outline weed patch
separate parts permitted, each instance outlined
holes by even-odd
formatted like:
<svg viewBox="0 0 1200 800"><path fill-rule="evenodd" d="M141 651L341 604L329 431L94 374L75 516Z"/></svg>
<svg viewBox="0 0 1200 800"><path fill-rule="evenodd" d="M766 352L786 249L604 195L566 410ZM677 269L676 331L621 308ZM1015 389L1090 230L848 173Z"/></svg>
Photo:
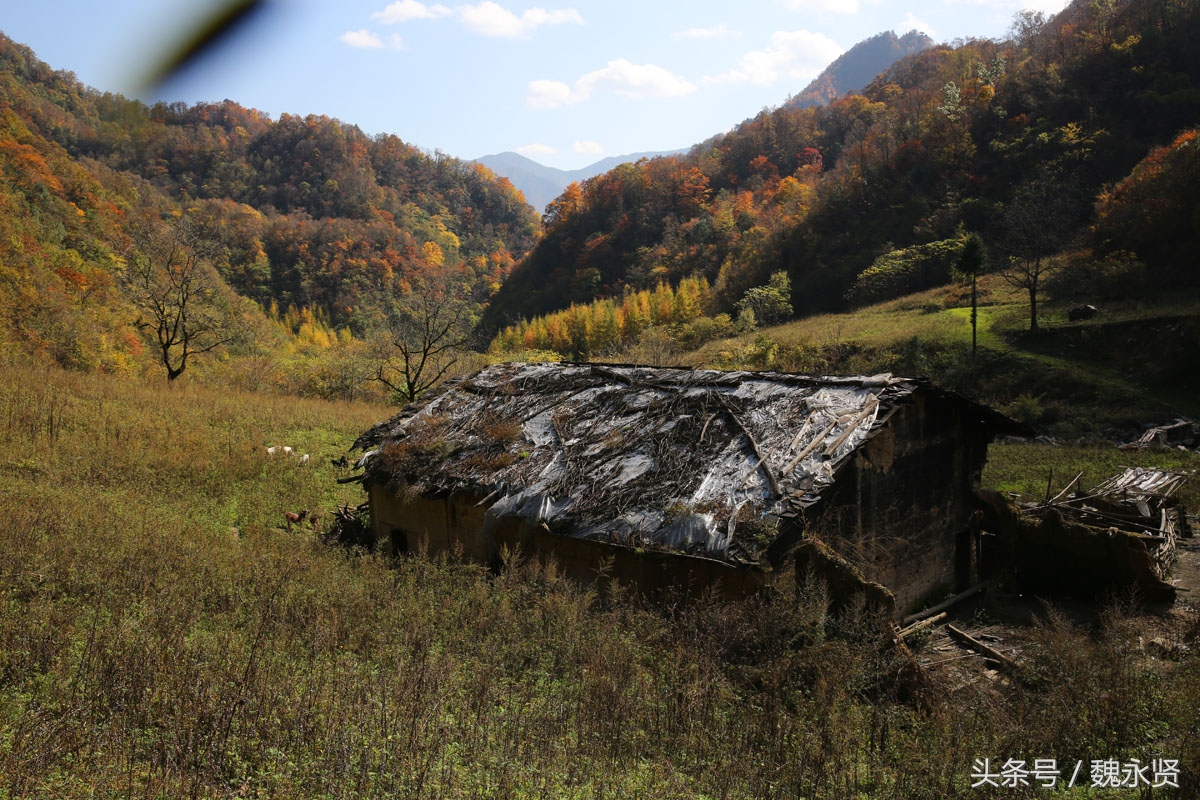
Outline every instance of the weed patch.
<svg viewBox="0 0 1200 800"><path fill-rule="evenodd" d="M282 511L360 503L360 489L337 485L326 457L305 466L265 455L264 446L283 442L316 454L338 449L388 412L378 407L120 382L111 378L9 368L0 383L5 400L0 427L0 552L0 796L40 798L141 797L577 797L734 798L983 797L969 786L973 758L1179 758L1185 776L1200 769L1200 750L1192 740L1200 658L1183 649L1169 669L1158 669L1137 650L1132 618L1115 616L1097 631L1045 621L1030 668L1038 680L1030 687L943 683L935 673L916 697L900 690L909 661L853 606L832 617L819 586L800 584L738 604L695 599L663 610L614 593L605 599L564 579L554 564L514 558L500 575L448 559L348 554L307 530L284 531ZM992 486L1019 482L1019 472L1047 463L1069 472L1062 449L1003 444L986 476Z"/></svg>

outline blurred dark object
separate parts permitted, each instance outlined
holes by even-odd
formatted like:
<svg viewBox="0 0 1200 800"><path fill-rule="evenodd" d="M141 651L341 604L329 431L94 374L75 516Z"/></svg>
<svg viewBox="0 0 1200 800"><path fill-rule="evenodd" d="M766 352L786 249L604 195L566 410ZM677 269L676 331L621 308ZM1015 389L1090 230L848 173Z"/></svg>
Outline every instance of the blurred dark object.
<svg viewBox="0 0 1200 800"><path fill-rule="evenodd" d="M251 23L264 17L264 13L273 3L269 0L236 0L215 4L212 13L181 44L165 57L161 63L146 76L144 83L146 90L154 90L183 73L230 41L235 34L248 28Z"/></svg>

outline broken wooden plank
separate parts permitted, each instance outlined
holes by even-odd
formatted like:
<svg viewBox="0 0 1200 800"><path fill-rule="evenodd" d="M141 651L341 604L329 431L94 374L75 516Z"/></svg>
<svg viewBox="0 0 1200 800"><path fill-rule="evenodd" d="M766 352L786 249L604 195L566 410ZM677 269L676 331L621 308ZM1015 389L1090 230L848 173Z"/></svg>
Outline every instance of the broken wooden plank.
<svg viewBox="0 0 1200 800"><path fill-rule="evenodd" d="M788 453L795 451L805 433L808 431L814 417L814 415L810 414L805 419L803 424L793 439L787 450Z"/></svg>
<svg viewBox="0 0 1200 800"><path fill-rule="evenodd" d="M484 505L495 498L501 493L501 489L497 488L492 492L476 503L475 502L475 507L479 507Z"/></svg>
<svg viewBox="0 0 1200 800"><path fill-rule="evenodd" d="M632 387L648 388L678 394L683 388L687 388L686 384L670 384L656 381L652 381L625 374L617 370L601 365L594 364L589 366L593 374L620 382Z"/></svg>
<svg viewBox="0 0 1200 800"><path fill-rule="evenodd" d="M826 449L825 454L830 457L849 437L858 427L879 405L879 398L874 396L867 403L863 409L848 422L846 430Z"/></svg>
<svg viewBox="0 0 1200 800"><path fill-rule="evenodd" d="M1054 505L1061 501L1070 491L1080 479L1084 473L1081 471L1062 490L1049 501L1048 505Z"/></svg>
<svg viewBox="0 0 1200 800"><path fill-rule="evenodd" d="M783 471L784 475L789 475L801 461L811 453L833 430L837 424L835 420L805 448L785 467Z"/></svg>
<svg viewBox="0 0 1200 800"><path fill-rule="evenodd" d="M917 632L935 624L947 618L947 612L942 612L900 629L898 635L902 638Z"/></svg>
<svg viewBox="0 0 1200 800"><path fill-rule="evenodd" d="M980 592L987 586L986 582L971 587L938 604L906 617L901 620L901 626L907 626L915 622L937 614Z"/></svg>
<svg viewBox="0 0 1200 800"><path fill-rule="evenodd" d="M1019 663L995 649L948 623L945 629L957 640L999 664L1007 672L1014 675L1021 673L1021 667Z"/></svg>
<svg viewBox="0 0 1200 800"><path fill-rule="evenodd" d="M754 454L759 460L751 472L752 473L761 467L769 482L775 497L782 497L783 493L779 483L761 451L755 438L738 416L733 407L729 405L723 397L717 394L717 400L723 407L727 414L748 441Z"/></svg>

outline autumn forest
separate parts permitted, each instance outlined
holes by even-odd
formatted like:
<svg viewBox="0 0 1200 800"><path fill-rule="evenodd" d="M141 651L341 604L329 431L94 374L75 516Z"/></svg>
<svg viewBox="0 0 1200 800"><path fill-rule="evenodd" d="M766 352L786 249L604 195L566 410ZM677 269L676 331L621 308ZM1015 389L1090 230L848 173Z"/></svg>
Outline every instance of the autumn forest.
<svg viewBox="0 0 1200 800"><path fill-rule="evenodd" d="M1164 793L1139 779L1169 763L1179 797L1200 797L1200 628L1196 539L1179 539L1179 600L1164 613L1147 613L1136 587L1088 601L1044 601L1002 576L953 614L993 645L943 651L931 616L900 631L858 595L843 603L823 580L785 580L741 603L687 595L652 605L620 587L574 584L555 563L504 550L494 570L456 557L371 550L356 437L449 379L502 360L581 360L841 375L917 376L993 407L1038 437L996 440L972 483L1043 507L1133 466L1195 474L1200 439L1145 448L1178 416L1200 417L1200 47L1198 0L1075 0L1056 16L1022 12L1004 38L933 44L912 33L910 50L857 92L838 92L829 77L675 156L640 160L569 186L539 214L511 182L482 166L325 116L268 115L235 102L149 105L84 84L0 33L0 617L0 798L603 798L994 798L1045 794L1032 783L980 786L977 773L1058 758L1063 780L1046 797L1127 796L1065 783L1072 766L1107 781L1112 764L1147 798ZM483 416L482 459L509 458L522 426ZM447 440L392 451L415 462L451 450ZM890 432L871 445L886 473L895 441ZM1178 495L1193 513L1200 496L1195 475ZM931 615L957 589L943 585L929 595ZM928 451L940 459L957 446L949 433ZM747 518L736 535L755 537L761 521ZM755 439L723 402L757 456Z"/></svg>
<svg viewBox="0 0 1200 800"><path fill-rule="evenodd" d="M423 327L420 306L439 310L445 352L510 355L529 351L575 358L616 357L652 331L683 348L803 315L847 310L961 279L960 255L969 236L980 236L988 255L978 270L1004 274L1027 293L1031 328L1046 292L1097 298L1137 286L1195 286L1188 255L1195 246L1200 57L1190 44L1197 29L1195 4L1179 0L1076 2L1052 19L1031 11L1016 17L1008 40L955 41L899 60L861 92L820 105L783 104L697 145L686 155L639 161L567 188L540 219L510 182L477 164L413 148L395 135L366 136L350 122L317 116L272 118L236 103L148 105L82 85L7 38L2 43L2 132L0 340L8 354L93 372L182 374L326 397L398 392L401 400L426 386L405 376L404 353L437 347L410 335ZM184 338L163 306L181 252L194 259L187 287L202 318Z"/></svg>

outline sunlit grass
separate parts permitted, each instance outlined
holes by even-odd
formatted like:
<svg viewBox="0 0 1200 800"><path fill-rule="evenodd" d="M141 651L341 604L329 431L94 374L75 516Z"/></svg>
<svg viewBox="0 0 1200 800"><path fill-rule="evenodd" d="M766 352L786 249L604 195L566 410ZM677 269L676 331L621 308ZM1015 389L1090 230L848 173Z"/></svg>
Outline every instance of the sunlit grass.
<svg viewBox="0 0 1200 800"><path fill-rule="evenodd" d="M878 348L895 346L914 338L933 343L970 345L971 337L969 295L962 286L941 287L846 313L814 315L781 325L765 327L759 332L709 343L690 356L690 362L703 363L713 360L718 352L749 346L761 334L785 346L828 347L849 343ZM986 276L980 283L978 334L980 346L999 348L1007 346L999 334L1021 328L1026 310L1022 295L996 276Z"/></svg>
<svg viewBox="0 0 1200 800"><path fill-rule="evenodd" d="M312 401L267 394L249 394L162 383L119 383L107 377L30 369L13 375L0 388L0 467L6 491L33 501L69 485L80 504L99 496L109 502L177 512L199 531L235 526L249 530L281 525L285 509L330 507L350 494L333 484L329 458L344 452L357 434L389 413L378 405ZM300 467L296 458L268 457L265 447L283 443L311 456L308 466Z"/></svg>
<svg viewBox="0 0 1200 800"><path fill-rule="evenodd" d="M1053 496L1082 472L1078 486L1086 490L1129 467L1153 468L1177 472L1194 473L1194 477L1183 485L1180 496L1191 509L1200 508L1200 454L1169 448L1121 450L1112 444L1084 445L1054 445L1031 443L995 443L989 449L989 461L983 476L983 483L988 488L1013 494L1027 501L1043 501L1048 489Z"/></svg>
<svg viewBox="0 0 1200 800"><path fill-rule="evenodd" d="M775 597L738 605L698 601L663 610L614 596L602 604L591 590L565 582L554 568L523 564L496 576L475 565L347 553L320 544L313 530L283 530L282 511L361 501L360 488L337 484L328 460L392 409L373 405L311 401L6 366L0 376L0 689L0 797L411 798L548 797L742 798L981 797L968 787L973 758L1088 755L1095 746L1106 758L1176 756L1191 775L1199 758L1184 733L1197 723L1187 692L1200 683L1191 655L1161 682L1141 662L1113 659L1125 640L1054 628L1046 652L1028 654L1030 669L1049 675L1035 688L899 680L907 655L855 613L828 619L821 593L782 585ZM1000 447L987 477L993 486L1017 485L1016 472L1067 461L1040 448ZM263 450L284 443L314 456L307 468Z"/></svg>

